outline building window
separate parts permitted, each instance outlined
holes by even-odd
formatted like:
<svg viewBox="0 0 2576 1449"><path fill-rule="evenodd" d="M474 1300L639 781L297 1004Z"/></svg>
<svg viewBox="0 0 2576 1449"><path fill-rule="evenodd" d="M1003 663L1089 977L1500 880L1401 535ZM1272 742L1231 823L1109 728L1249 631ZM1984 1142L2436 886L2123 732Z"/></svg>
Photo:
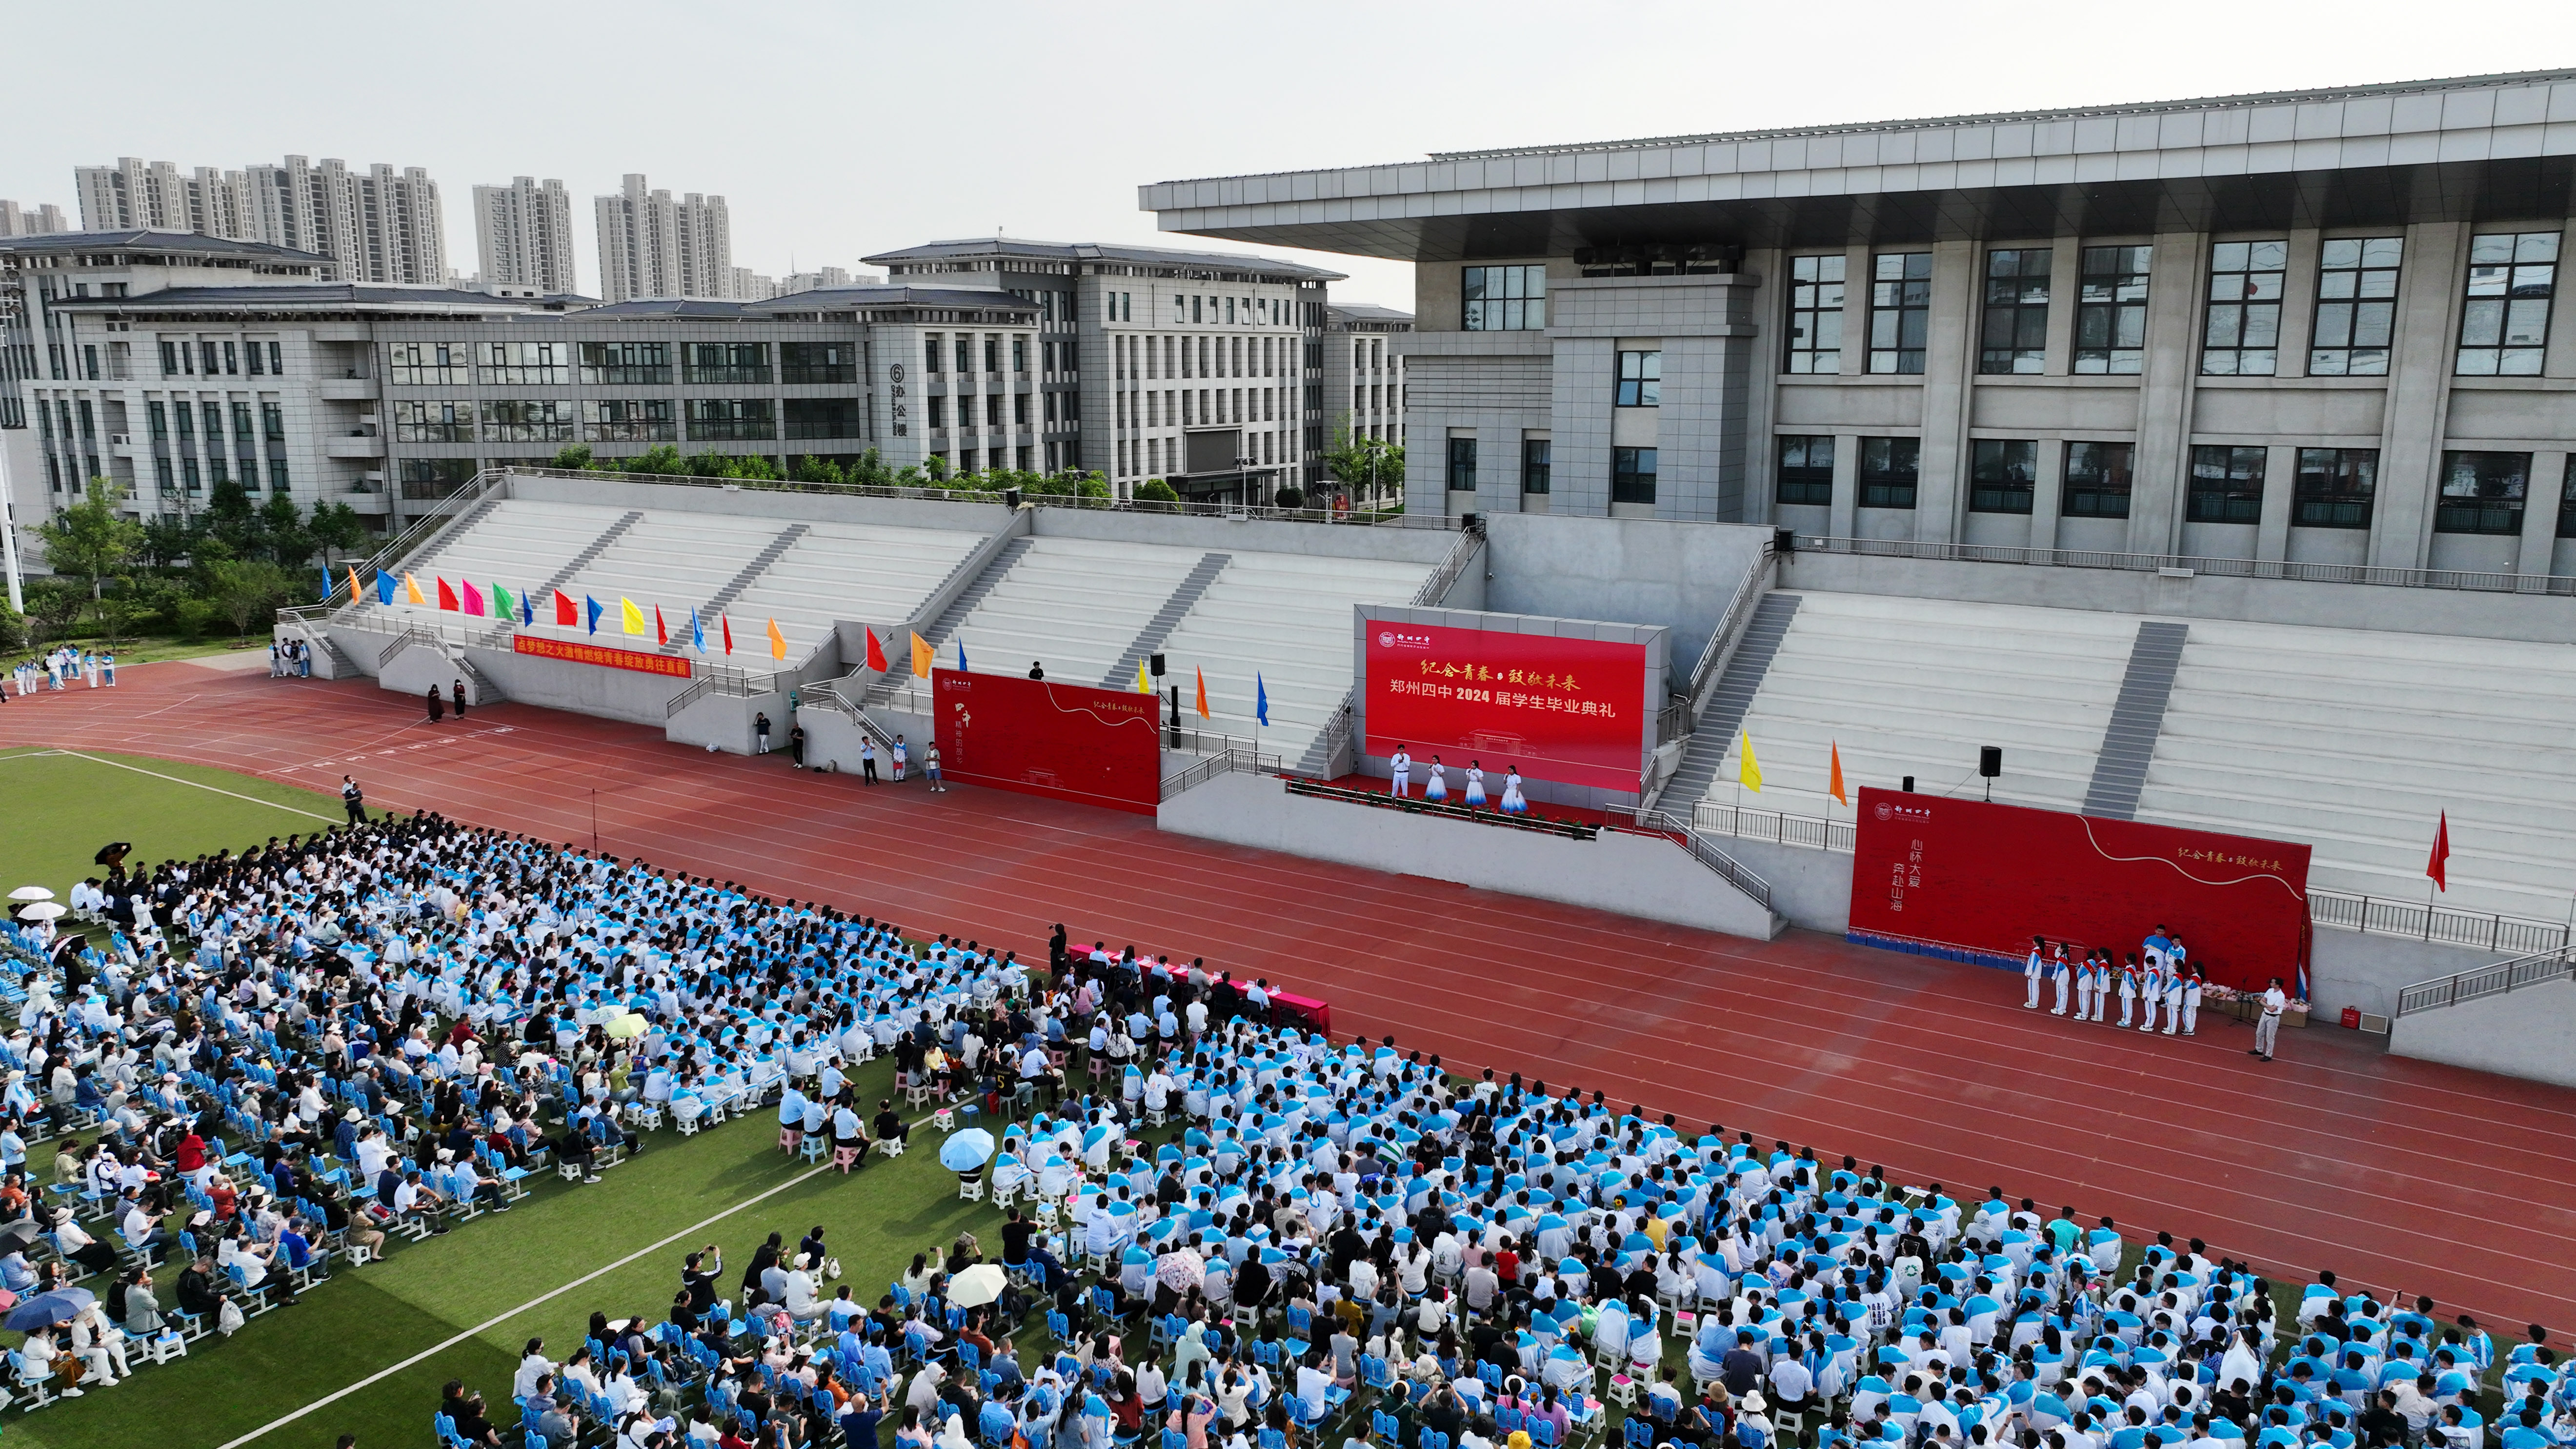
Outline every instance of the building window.
<svg viewBox="0 0 2576 1449"><path fill-rule="evenodd" d="M1857 471L1860 507L1914 510L1919 486L1919 438L1863 437Z"/></svg>
<svg viewBox="0 0 2576 1449"><path fill-rule="evenodd" d="M486 400L481 403L480 418L485 440L504 442L570 442L578 436L573 403L566 400Z"/></svg>
<svg viewBox="0 0 2576 1449"><path fill-rule="evenodd" d="M924 371L933 375L942 371L942 338L935 333L924 340Z"/></svg>
<svg viewBox="0 0 2576 1449"><path fill-rule="evenodd" d="M2188 522L2250 524L2259 523L2268 450L2260 446L2201 445L2193 447L2186 517Z"/></svg>
<svg viewBox="0 0 2576 1449"><path fill-rule="evenodd" d="M466 344L403 342L388 345L388 379L393 383L411 385L464 385L473 382Z"/></svg>
<svg viewBox="0 0 2576 1449"><path fill-rule="evenodd" d="M164 440L169 436L168 427L167 406L162 400L151 400L146 403L149 437L155 440ZM41 420L43 415L41 407L37 412ZM49 437L50 431L49 426L46 430Z"/></svg>
<svg viewBox="0 0 2576 1449"><path fill-rule="evenodd" d="M672 380L669 344L661 342L584 342L579 344L579 379L584 384L626 385L668 385Z"/></svg>
<svg viewBox="0 0 2576 1449"><path fill-rule="evenodd" d="M2378 450L2368 449L2300 448L2293 497L2293 522L2295 526L2365 529L2370 526Z"/></svg>
<svg viewBox="0 0 2576 1449"><path fill-rule="evenodd" d="M689 399L686 404L687 438L692 441L729 441L774 439L777 435L772 400L765 398L747 399ZM713 344L720 346L734 346L739 344Z"/></svg>
<svg viewBox="0 0 2576 1449"><path fill-rule="evenodd" d="M2541 373L2560 237L2558 231L2473 235L2455 372L2461 375L2536 375Z"/></svg>
<svg viewBox="0 0 2576 1449"><path fill-rule="evenodd" d="M477 381L485 385L567 385L572 381L571 344L556 342L489 342L482 344L477 359Z"/></svg>
<svg viewBox="0 0 2576 1449"><path fill-rule="evenodd" d="M280 458L268 459L267 466L270 487L273 491L283 493L289 491L289 466L287 460Z"/></svg>
<svg viewBox="0 0 2576 1449"><path fill-rule="evenodd" d="M954 371L960 374L971 374L975 370L973 364L973 341L970 336L961 334L954 339Z"/></svg>
<svg viewBox="0 0 2576 1449"><path fill-rule="evenodd" d="M2061 497L2061 515L2067 517L2127 518L2129 514L2134 443L2070 442L2065 446L2064 473Z"/></svg>
<svg viewBox="0 0 2576 1449"><path fill-rule="evenodd" d="M1834 461L1834 438L1829 435L1783 435L1775 440L1779 452L1775 497L1777 504L1825 506L1831 504Z"/></svg>
<svg viewBox="0 0 2576 1449"><path fill-rule="evenodd" d="M2080 374L2136 375L2141 371L2152 247L2140 245L2087 247L2080 253L2080 279L2073 372Z"/></svg>
<svg viewBox="0 0 2576 1449"><path fill-rule="evenodd" d="M946 396L935 395L927 399L927 426L933 430L943 430L947 427L946 412Z"/></svg>
<svg viewBox="0 0 2576 1449"><path fill-rule="evenodd" d="M1472 491L1476 488L1477 452L1477 439L1473 437L1451 437L1448 441L1447 488L1452 491Z"/></svg>
<svg viewBox="0 0 2576 1449"><path fill-rule="evenodd" d="M1617 356L1618 370L1615 401L1618 407L1645 407L1660 406L1660 350L1647 351L1620 351Z"/></svg>
<svg viewBox="0 0 2576 1449"><path fill-rule="evenodd" d="M270 442L283 442L285 435L282 406L277 400L263 400L261 404L263 436Z"/></svg>
<svg viewBox="0 0 2576 1449"><path fill-rule="evenodd" d="M1545 326L1546 275L1542 265L1478 266L1464 268L1462 283L1464 330L1543 330Z"/></svg>
<svg viewBox="0 0 2576 1449"><path fill-rule="evenodd" d="M477 463L472 459L409 458L400 461L400 480L401 496L407 500L436 500L451 496L473 480Z"/></svg>
<svg viewBox="0 0 2576 1449"><path fill-rule="evenodd" d="M177 490L172 460L165 457L153 459L159 494L174 495ZM53 461L50 457L47 460L50 465ZM2562 509L2562 521L2566 515Z"/></svg>
<svg viewBox="0 0 2576 1449"><path fill-rule="evenodd" d="M2446 451L2435 521L2436 533L2511 535L2520 534L2532 455L2508 452Z"/></svg>
<svg viewBox="0 0 2576 1449"><path fill-rule="evenodd" d="M583 440L595 442L676 442L677 430L671 399L647 399L586 401L581 404Z"/></svg>
<svg viewBox="0 0 2576 1449"><path fill-rule="evenodd" d="M397 400L393 405L396 441L405 442L470 442L474 440L473 404L463 401Z"/></svg>
<svg viewBox="0 0 2576 1449"><path fill-rule="evenodd" d="M764 342L715 342L684 344L685 380L690 383L767 383L772 380L768 344Z"/></svg>
<svg viewBox="0 0 2576 1449"><path fill-rule="evenodd" d="M2052 248L1997 249L1988 253L1978 371L1985 374L2036 374L2044 371Z"/></svg>
<svg viewBox="0 0 2576 1449"><path fill-rule="evenodd" d="M2563 538L2576 537L2576 456L2571 456L2567 464L2562 481L2561 500L2556 536Z"/></svg>
<svg viewBox="0 0 2576 1449"><path fill-rule="evenodd" d="M1792 257L1786 372L1793 374L1833 374L1839 371L1839 352L1845 302L1846 257L1841 254Z"/></svg>
<svg viewBox="0 0 2576 1449"><path fill-rule="evenodd" d="M170 340L162 339L159 344L161 374L166 377L180 374L179 350Z"/></svg>
<svg viewBox="0 0 2576 1449"><path fill-rule="evenodd" d="M1969 510L1973 512L2023 514L2032 513L2035 489L2036 441L1980 439L1974 441Z"/></svg>
<svg viewBox="0 0 2576 1449"><path fill-rule="evenodd" d="M1924 372L1932 256L1927 252L1879 254L1873 260L1868 371L1881 374L1920 374Z"/></svg>
<svg viewBox="0 0 2576 1449"><path fill-rule="evenodd" d="M1613 448L1611 502L1615 504L1653 505L1656 501L1657 448Z"/></svg>
<svg viewBox="0 0 2576 1449"><path fill-rule="evenodd" d="M269 371L272 376L284 376L281 343L272 339L265 344L269 362Z"/></svg>
<svg viewBox="0 0 2576 1449"><path fill-rule="evenodd" d="M2308 372L2317 376L2384 376L2387 372L2403 243L2400 237L2326 239L2321 248L2318 296Z"/></svg>
<svg viewBox="0 0 2576 1449"><path fill-rule="evenodd" d="M1552 467L1552 442L1547 439L1525 439L1522 448L1522 491L1527 494L1545 495L1551 491Z"/></svg>
<svg viewBox="0 0 2576 1449"><path fill-rule="evenodd" d="M2220 242L2212 245L2209 299L2206 305L2201 372L2205 375L2272 375L2276 372L2280 308L2284 288L2287 242L2277 241Z"/></svg>
<svg viewBox="0 0 2576 1449"><path fill-rule="evenodd" d="M848 439L863 436L858 400L854 397L827 397L823 398L791 398L784 401L785 436L790 439Z"/></svg>

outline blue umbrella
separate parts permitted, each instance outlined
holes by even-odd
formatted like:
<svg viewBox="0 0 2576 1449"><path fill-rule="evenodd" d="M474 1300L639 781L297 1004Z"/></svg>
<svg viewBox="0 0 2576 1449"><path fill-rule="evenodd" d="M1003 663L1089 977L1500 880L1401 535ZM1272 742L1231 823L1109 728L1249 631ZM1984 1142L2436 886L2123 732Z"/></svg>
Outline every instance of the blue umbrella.
<svg viewBox="0 0 2576 1449"><path fill-rule="evenodd" d="M91 1291L75 1287L50 1291L20 1301L8 1315L4 1326L15 1331L31 1331L69 1322L97 1300Z"/></svg>
<svg viewBox="0 0 2576 1449"><path fill-rule="evenodd" d="M988 1131L980 1128L967 1128L953 1134L941 1145L940 1158L943 1165L953 1171L966 1172L981 1168L994 1153L994 1139Z"/></svg>

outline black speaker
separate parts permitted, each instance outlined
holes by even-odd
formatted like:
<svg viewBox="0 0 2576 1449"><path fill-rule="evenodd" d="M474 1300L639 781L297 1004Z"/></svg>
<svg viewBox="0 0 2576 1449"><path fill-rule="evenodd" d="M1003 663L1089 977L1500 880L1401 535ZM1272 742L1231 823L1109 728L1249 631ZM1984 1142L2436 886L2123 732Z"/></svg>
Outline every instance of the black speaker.
<svg viewBox="0 0 2576 1449"><path fill-rule="evenodd" d="M1157 652L1150 655L1149 670L1152 676L1159 678L1166 674L1166 660L1164 654Z"/></svg>
<svg viewBox="0 0 2576 1449"><path fill-rule="evenodd" d="M1999 778L2002 771L2002 752L2000 747L1986 746L1980 748L1979 763L1979 774L1986 779Z"/></svg>
<svg viewBox="0 0 2576 1449"><path fill-rule="evenodd" d="M1915 776L1907 775L1902 778L1901 790L1905 793L1915 793Z"/></svg>
<svg viewBox="0 0 2576 1449"><path fill-rule="evenodd" d="M1776 555L1787 556L1795 552L1795 532L1793 528L1780 527L1774 529L1773 550Z"/></svg>
<svg viewBox="0 0 2576 1449"><path fill-rule="evenodd" d="M1016 511L1021 507L1022 499L1021 491L1017 488L1009 488L1004 491L1004 499L1006 507L1011 510Z"/></svg>
<svg viewBox="0 0 2576 1449"><path fill-rule="evenodd" d="M1474 512L1468 512L1460 515L1460 525L1463 530L1473 531L1479 524L1479 515Z"/></svg>

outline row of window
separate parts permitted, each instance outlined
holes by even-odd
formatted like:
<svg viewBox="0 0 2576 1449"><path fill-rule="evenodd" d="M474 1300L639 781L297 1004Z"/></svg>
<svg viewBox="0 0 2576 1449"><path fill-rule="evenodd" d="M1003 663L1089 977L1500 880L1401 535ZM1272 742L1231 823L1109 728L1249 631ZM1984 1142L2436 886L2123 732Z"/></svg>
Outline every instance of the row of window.
<svg viewBox="0 0 2576 1449"><path fill-rule="evenodd" d="M1623 504L1654 504L1657 478L1658 449L1651 447L1614 447L1611 451L1611 502ZM1528 438L1521 443L1521 490L1526 494L1548 494L1552 487L1552 440ZM1478 439L1471 437L1448 438L1446 487L1454 491L1472 491L1476 488L1479 460Z"/></svg>
<svg viewBox="0 0 2576 1449"><path fill-rule="evenodd" d="M854 398L733 399L511 400L457 401L399 400L392 404L395 440L419 443L473 442L482 441L531 442L665 442L681 440L706 441L779 438L782 419L786 439L846 439L866 436L860 403Z"/></svg>
<svg viewBox="0 0 2576 1449"><path fill-rule="evenodd" d="M175 437L182 446L193 446L201 415L204 435L211 441L221 435L224 425L224 405L210 400L193 406L185 399L169 401L150 400L145 403L149 436L157 442ZM271 441L283 441L286 434L281 403L263 398L259 405L258 436ZM235 401L230 404L231 431L237 440L246 442L254 437L252 410L246 402Z"/></svg>
<svg viewBox="0 0 2576 1449"><path fill-rule="evenodd" d="M256 460L242 459L236 469L228 470L226 459L210 454L201 475L198 459L190 456L154 458L157 491L164 496L175 496L183 492L194 496L210 485L238 482L249 492L257 493L261 485L260 463ZM289 492L290 476L287 461L282 458L269 458L265 463L269 488L279 493Z"/></svg>
<svg viewBox="0 0 2576 1449"><path fill-rule="evenodd" d="M2435 532L2519 535L2532 461L2528 452L2446 451L2436 511ZM2304 447L2297 450L2289 522L2300 527L2365 529L2371 524L2378 450ZM2185 516L2189 522L2251 524L2260 522L2270 449L2260 446L2200 445L2191 449ZM2135 444L2123 442L2065 443L2059 512L2066 517L2126 518L2129 514ZM2039 442L2035 440L1978 439L1972 442L1969 511L2027 515L2034 510ZM1920 439L1862 437L1855 471L1860 507L1910 509L1916 506ZM1834 498L1835 438L1823 434L1779 437L1775 500L1782 505L1830 506ZM2576 506L2576 461L2572 461L2562 492L2562 537Z"/></svg>
<svg viewBox="0 0 2576 1449"><path fill-rule="evenodd" d="M159 341L161 374L165 377L180 376L284 375L281 343L274 340L196 340L164 338ZM99 375L94 359L88 368L91 378Z"/></svg>
<svg viewBox="0 0 2576 1449"><path fill-rule="evenodd" d="M1285 338L1148 335L1128 334L1112 338L1113 361L1118 379L1158 379L1204 377L1283 376L1295 368L1297 341ZM1321 368L1321 343L1304 344L1306 366Z"/></svg>
<svg viewBox="0 0 2576 1449"><path fill-rule="evenodd" d="M691 383L851 384L857 381L857 345L852 342L779 342L774 379L771 342L710 342L679 344L650 341L593 342L525 341L466 344L403 342L388 345L387 377L394 383L409 385L570 385L668 385L674 381L674 352L679 354L681 380Z"/></svg>

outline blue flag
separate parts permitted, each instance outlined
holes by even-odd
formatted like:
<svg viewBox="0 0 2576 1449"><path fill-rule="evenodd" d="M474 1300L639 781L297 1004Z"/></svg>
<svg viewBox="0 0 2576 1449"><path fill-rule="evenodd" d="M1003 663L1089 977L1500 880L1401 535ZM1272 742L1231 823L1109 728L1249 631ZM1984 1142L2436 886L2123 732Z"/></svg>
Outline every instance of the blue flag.
<svg viewBox="0 0 2576 1449"><path fill-rule="evenodd" d="M321 598L326 602L330 599L337 586L329 565L326 561L320 566L324 585ZM353 589L352 603L356 602Z"/></svg>
<svg viewBox="0 0 2576 1449"><path fill-rule="evenodd" d="M593 598L585 596L585 600L588 632L594 636L597 632L597 623L603 611L601 605Z"/></svg>
<svg viewBox="0 0 2576 1449"><path fill-rule="evenodd" d="M960 672L969 672L966 655L961 636L957 642L958 654L958 668Z"/></svg>
<svg viewBox="0 0 2576 1449"><path fill-rule="evenodd" d="M692 646L700 652L704 652L706 647L701 618L697 609L693 607L691 624Z"/></svg>
<svg viewBox="0 0 2576 1449"><path fill-rule="evenodd" d="M389 572L379 569L376 575L376 590L379 602L383 605L391 605L395 598L395 579Z"/></svg>
<svg viewBox="0 0 2576 1449"><path fill-rule="evenodd" d="M519 596L521 623L523 627L533 625L533 610L531 600L526 592L522 591Z"/></svg>
<svg viewBox="0 0 2576 1449"><path fill-rule="evenodd" d="M1268 725L1266 687L1261 675L1257 670L1256 675L1256 719L1263 726Z"/></svg>

